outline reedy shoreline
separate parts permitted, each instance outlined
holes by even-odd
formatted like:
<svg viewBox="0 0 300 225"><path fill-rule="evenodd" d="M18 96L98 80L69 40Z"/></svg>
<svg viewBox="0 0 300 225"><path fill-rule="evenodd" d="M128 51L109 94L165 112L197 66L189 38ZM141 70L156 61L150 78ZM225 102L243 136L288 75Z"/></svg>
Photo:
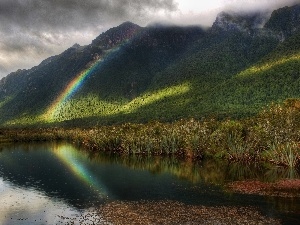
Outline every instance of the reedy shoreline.
<svg viewBox="0 0 300 225"><path fill-rule="evenodd" d="M205 157L226 159L232 161L241 161L245 162L256 161L268 161L280 166L291 167L298 167L300 163L300 100L290 99L279 105L273 105L268 109L263 111L255 117L238 121L229 119L222 121L218 121L214 119L199 120L191 119L180 120L171 123L151 122L144 124L127 123L120 125L115 125L87 128L60 128L56 127L42 128L2 128L0 131L0 143L4 141L20 142L39 141L67 140L83 146L90 151L103 151L131 155L143 155L147 156L154 155L166 156L169 155L196 160L200 160Z"/></svg>

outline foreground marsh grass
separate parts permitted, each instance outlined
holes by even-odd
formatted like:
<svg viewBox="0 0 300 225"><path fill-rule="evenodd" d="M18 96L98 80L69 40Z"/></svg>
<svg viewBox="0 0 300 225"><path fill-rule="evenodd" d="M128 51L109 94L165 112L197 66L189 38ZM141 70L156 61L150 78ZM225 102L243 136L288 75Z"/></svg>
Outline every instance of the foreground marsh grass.
<svg viewBox="0 0 300 225"><path fill-rule="evenodd" d="M276 142L271 144L270 148L266 151L266 159L267 159L277 165L281 165L286 166L290 168L294 168L298 165L300 157L300 150L298 144L293 142L281 143L276 143Z"/></svg>
<svg viewBox="0 0 300 225"><path fill-rule="evenodd" d="M3 139L15 141L38 141L67 140L81 145L94 152L103 151L131 155L139 155L150 156L152 155L181 157L196 160L200 160L204 157L221 158L239 162L264 161L268 161L277 165L291 168L295 168L299 166L300 152L299 148L300 138L300 100L290 99L279 105L274 105L253 118L238 121L229 119L222 121L211 119L204 120L188 119L176 121L171 123L151 122L144 124L127 123L119 125L102 126L89 128L43 128L35 129L31 128L21 129L5 129L1 130Z"/></svg>

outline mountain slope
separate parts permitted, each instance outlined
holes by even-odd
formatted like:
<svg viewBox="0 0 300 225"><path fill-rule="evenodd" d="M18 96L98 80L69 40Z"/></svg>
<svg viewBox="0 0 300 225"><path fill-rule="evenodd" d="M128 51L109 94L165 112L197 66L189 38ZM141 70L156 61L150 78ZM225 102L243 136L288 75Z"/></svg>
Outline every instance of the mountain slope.
<svg viewBox="0 0 300 225"><path fill-rule="evenodd" d="M145 28L135 37L130 40L130 42L125 45L121 45L117 51L101 69L93 74L86 83L81 93L86 93L90 92L98 94L105 97L109 96L116 98L124 97L130 99L136 97L141 93L146 90L151 83L157 72L164 70L169 65L181 57L191 43L199 39L204 35L204 31L199 27L181 27L171 26L163 27L149 27Z"/></svg>
<svg viewBox="0 0 300 225"><path fill-rule="evenodd" d="M296 5L292 7L284 7L274 11L271 16L270 20L265 24L265 27L271 30L283 40L300 31L300 5Z"/></svg>
<svg viewBox="0 0 300 225"><path fill-rule="evenodd" d="M243 117L255 114L263 107L273 102L281 101L287 98L298 97L299 77L299 45L298 20L300 16L299 5L274 11L269 19L265 13L255 13L247 14L231 12L221 12L210 29L204 30L198 27L158 26L140 27L128 21L103 33L87 46L75 45L59 55L50 58L30 70L20 70L7 76L0 81L0 123L5 124L64 123L78 125L87 125L128 122L146 122L150 120L170 121L176 119L187 117L201 118L206 116L227 117Z"/></svg>
<svg viewBox="0 0 300 225"><path fill-rule="evenodd" d="M230 95L240 99L240 102L248 103L247 105L259 104L263 106L272 102L278 102L288 98L299 98L300 96L299 90L300 84L300 33L297 33L289 38L284 42L280 44L277 48L265 57L259 62L238 74L234 78L228 86L227 91L230 86L234 85L237 87L231 94L229 90Z"/></svg>
<svg viewBox="0 0 300 225"><path fill-rule="evenodd" d="M81 72L89 68L93 61L106 55L106 50L92 44L91 45L82 47L76 44L59 55L50 58L42 62L40 65L29 70L18 71L17 73L13 73L2 79L0 85L0 99L5 103L0 110L2 120L5 120L18 117L22 115L39 115L54 101L62 90ZM119 41L123 42L138 33L139 27L133 24L129 27L130 23L125 23L116 28L108 31L111 35L115 29L120 33L127 33L123 36L114 35L111 39L104 40L113 48L114 47L113 43L117 43ZM107 34L103 34L99 36L104 36ZM126 31L130 28L130 32ZM103 39L101 44L104 44Z"/></svg>

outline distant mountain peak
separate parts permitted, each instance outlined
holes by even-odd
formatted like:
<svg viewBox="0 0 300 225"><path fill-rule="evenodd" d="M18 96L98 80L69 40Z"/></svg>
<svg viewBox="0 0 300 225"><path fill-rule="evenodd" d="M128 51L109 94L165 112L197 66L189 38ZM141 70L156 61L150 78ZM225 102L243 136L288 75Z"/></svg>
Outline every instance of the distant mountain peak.
<svg viewBox="0 0 300 225"><path fill-rule="evenodd" d="M74 48L77 49L81 47L78 43L76 43L70 48Z"/></svg>
<svg viewBox="0 0 300 225"><path fill-rule="evenodd" d="M282 42L283 41L288 37L300 31L300 4L299 4L292 6L288 7L288 6L273 11L269 20L265 25L265 28L269 29L277 33L278 37L279 35Z"/></svg>
<svg viewBox="0 0 300 225"><path fill-rule="evenodd" d="M100 35L94 40L93 40L92 44L97 46L103 49L108 49L113 47L125 41L130 39L138 33L141 29L141 27L131 22L128 21L123 23L116 27L114 27L108 30Z"/></svg>
<svg viewBox="0 0 300 225"><path fill-rule="evenodd" d="M268 18L268 13L260 12L239 13L231 11L223 11L217 15L217 17L214 23L213 22L212 30L215 31L237 31L248 32L252 30L262 28L266 22Z"/></svg>
<svg viewBox="0 0 300 225"><path fill-rule="evenodd" d="M129 21L126 21L122 23L118 26L116 27L119 28L123 28L127 29L136 28L140 28L140 26L136 24Z"/></svg>

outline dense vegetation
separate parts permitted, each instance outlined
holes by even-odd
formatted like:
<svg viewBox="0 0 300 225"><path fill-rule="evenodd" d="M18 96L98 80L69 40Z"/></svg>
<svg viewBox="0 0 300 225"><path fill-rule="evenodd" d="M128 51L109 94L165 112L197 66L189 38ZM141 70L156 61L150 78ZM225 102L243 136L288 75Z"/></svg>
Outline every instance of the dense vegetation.
<svg viewBox="0 0 300 225"><path fill-rule="evenodd" d="M87 89L89 84L87 80L85 91L80 91L72 98L62 103L58 108L52 118L44 118L40 115L24 116L10 121L6 124L29 125L39 121L39 125L51 122L52 125L60 125L56 122L62 122L67 125L92 126L96 124L111 124L116 123L158 121L165 122L192 117L198 119L205 117L212 117L220 119L229 118L238 119L256 115L261 110L269 104L282 102L288 98L299 98L300 58L300 35L296 34L280 44L272 51L257 62L249 66L240 62L240 58L234 56L237 51L245 51L240 48L223 50L219 55L225 61L218 61L220 65L214 64L214 53L209 59L208 52L194 53L186 59L176 63L158 74L147 90L132 99L124 97L110 96L102 98L93 91L89 93ZM228 62L226 55L232 54L233 62L228 64L228 68L223 66ZM238 44L235 35L229 40ZM199 60L202 56L203 63Z"/></svg>
<svg viewBox="0 0 300 225"><path fill-rule="evenodd" d="M167 26L155 25L143 28L131 23L127 22L100 35L89 46L80 46L76 44L61 54L50 58L30 70L20 70L7 76L0 81L0 122L5 134L1 140L37 140L66 139L86 144L89 148L114 151L129 154L158 155L174 155L192 158L200 158L209 156L226 158L239 161L248 160L266 160L294 168L299 161L299 121L300 53L300 35L299 31L300 5L275 10L267 21L264 15L256 14L246 15L240 14L220 13L211 28ZM9 127L23 128L20 130L9 130Z"/></svg>
<svg viewBox="0 0 300 225"><path fill-rule="evenodd" d="M87 46L80 46L76 44L58 56L51 57L30 70L20 70L7 76L0 81L0 123L4 126L26 126L31 125L42 126L46 125L53 126L67 125L88 126L131 122L142 123L153 121L169 122L190 117L197 119L211 117L219 119L231 118L236 119L253 116L269 104L282 102L288 98L299 98L300 44L298 21L300 17L299 5L287 7L274 11L269 19L260 13L246 15L235 13L220 13L212 27L205 30L199 27L184 27L155 25L143 28L129 22L122 24L103 33ZM69 92L74 91L69 96L59 101L59 96L66 91L72 82L78 82L76 87L70 88ZM84 73L88 73L79 83L78 76ZM50 108L54 111L49 113Z"/></svg>
<svg viewBox="0 0 300 225"><path fill-rule="evenodd" d="M147 156L158 155L168 155L199 160L204 157L225 158L232 161L242 161L246 162L255 161L268 161L281 166L285 166L293 168L298 166L300 162L300 150L299 146L300 134L300 101L293 99L288 99L284 104L274 105L270 108L261 112L259 115L254 118L245 120L226 120L224 121L210 120L199 121L194 119L182 120L170 123L151 122L146 124L137 124L127 123L120 125L104 126L85 129L74 128L72 129L54 128L36 129L9 129L0 131L6 140L19 141L68 140L75 142L84 146L91 151L106 151L130 155L143 155Z"/></svg>

